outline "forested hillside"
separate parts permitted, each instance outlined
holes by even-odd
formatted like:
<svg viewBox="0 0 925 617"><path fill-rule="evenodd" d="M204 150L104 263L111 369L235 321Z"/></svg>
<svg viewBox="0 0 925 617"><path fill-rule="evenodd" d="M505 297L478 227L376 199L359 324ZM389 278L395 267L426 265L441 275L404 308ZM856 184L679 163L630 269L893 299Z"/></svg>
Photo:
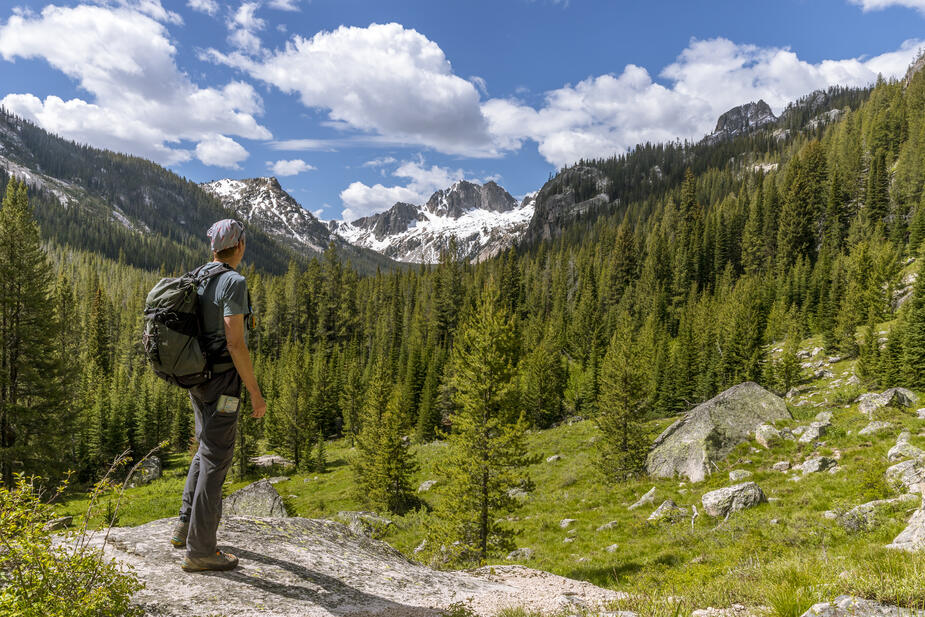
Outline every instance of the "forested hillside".
<svg viewBox="0 0 925 617"><path fill-rule="evenodd" d="M261 424L243 415L236 456L240 472L259 448L289 456L299 467L324 469L324 440L342 435L357 444L356 476L372 509L402 511L415 506L407 475L414 466L407 440L447 439L455 450L451 485L467 496L473 480L458 470L490 463L504 470L491 486L493 512L513 507L504 491L530 482L516 471L523 468L522 436L528 427L546 428L573 415L596 419L607 438L600 441L602 471L617 480L640 472L647 441L637 428L643 420L673 414L747 379L784 392L792 384L797 340L818 333L831 354L862 357L863 377L871 384L925 386L925 285L895 314L894 294L925 237L925 75L917 73L907 82L880 82L871 92L833 91L834 108L847 107L837 122L811 122L817 112L799 104L783 117L788 133L779 126L719 144L646 145L611 160L580 162L609 178L610 206L571 222L554 241L533 240L481 265L457 263L448 251L438 267L360 277L330 250L320 259L290 262L285 275L245 272L260 317L250 340L269 412ZM191 420L185 393L157 381L143 362L138 343L142 303L160 264L171 271L188 265L189 253L127 243L123 251L145 256L112 260L113 250L85 251L59 239L43 251L23 190L14 181L6 191L0 217L0 342L1 348L0 459L6 481L15 470L49 474L75 468L82 480L92 480L113 456L127 448L138 456L165 439L175 451L190 448ZM502 525L475 531L448 510L435 537L468 539L457 558L482 558L507 546ZM46 196L31 199L32 211L47 225ZM893 323L885 347L878 344L875 325ZM182 248L189 232L163 229ZM589 196L598 188L570 187ZM563 190L553 178L544 190Z"/></svg>

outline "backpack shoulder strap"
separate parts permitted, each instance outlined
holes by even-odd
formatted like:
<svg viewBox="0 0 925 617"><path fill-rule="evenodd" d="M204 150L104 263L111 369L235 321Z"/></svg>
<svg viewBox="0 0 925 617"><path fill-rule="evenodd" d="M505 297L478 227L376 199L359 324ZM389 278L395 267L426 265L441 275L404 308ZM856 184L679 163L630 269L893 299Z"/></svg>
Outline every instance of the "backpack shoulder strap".
<svg viewBox="0 0 925 617"><path fill-rule="evenodd" d="M201 266L189 274L196 280L197 286L200 286L204 284L214 277L224 273L234 271L228 264L220 261L218 265L208 264Z"/></svg>

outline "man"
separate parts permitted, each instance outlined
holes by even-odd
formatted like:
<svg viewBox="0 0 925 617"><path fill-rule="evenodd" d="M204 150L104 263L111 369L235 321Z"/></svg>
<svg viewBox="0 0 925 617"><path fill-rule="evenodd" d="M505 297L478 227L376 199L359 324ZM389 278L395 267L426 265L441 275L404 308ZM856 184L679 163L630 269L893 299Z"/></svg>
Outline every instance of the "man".
<svg viewBox="0 0 925 617"><path fill-rule="evenodd" d="M232 461L242 381L250 394L253 408L252 418L262 418L266 411L266 405L256 380L246 341L245 319L251 312L245 278L235 270L242 261L245 250L244 224L232 219L224 219L213 224L207 233L211 243L212 261L202 268L220 268L228 270L211 278L199 288L202 329L202 343L213 367L211 380L190 389L190 398L195 416L195 432L199 447L191 462L183 495L180 519L171 542L177 548L186 547L187 553L182 568L187 571L228 570L235 568L238 561L235 556L216 549L216 533L222 511L222 486Z"/></svg>

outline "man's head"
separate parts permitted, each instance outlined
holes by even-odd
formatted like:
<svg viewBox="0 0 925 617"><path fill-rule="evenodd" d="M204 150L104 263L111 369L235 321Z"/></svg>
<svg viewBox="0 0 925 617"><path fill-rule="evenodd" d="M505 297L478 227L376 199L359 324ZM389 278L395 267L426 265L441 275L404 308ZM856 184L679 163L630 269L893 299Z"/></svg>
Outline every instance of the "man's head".
<svg viewBox="0 0 925 617"><path fill-rule="evenodd" d="M213 224L207 232L211 245L214 260L227 263L235 268L243 258L245 247L245 234L243 224L233 219L223 219Z"/></svg>

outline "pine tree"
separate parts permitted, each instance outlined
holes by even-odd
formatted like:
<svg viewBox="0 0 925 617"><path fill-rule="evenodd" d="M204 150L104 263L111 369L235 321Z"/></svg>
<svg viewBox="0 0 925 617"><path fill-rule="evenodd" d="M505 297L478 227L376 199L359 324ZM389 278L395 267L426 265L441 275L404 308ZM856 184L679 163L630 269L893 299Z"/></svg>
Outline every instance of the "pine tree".
<svg viewBox="0 0 925 617"><path fill-rule="evenodd" d="M448 455L438 470L445 479L445 497L431 521L429 532L433 547L443 547L447 559L482 562L490 554L509 549L512 545L513 532L498 521L500 516L513 510L519 505L507 491L528 482L524 468L528 462L524 440L527 422L518 408L515 360L518 354L509 315L500 307L497 293L490 285L483 293L475 312L466 323L454 349L454 382L459 410L453 418L452 431L448 437Z"/></svg>
<svg viewBox="0 0 925 617"><path fill-rule="evenodd" d="M599 443L599 453L598 466L608 479L622 481L639 474L644 468L649 442L643 428L643 420L650 397L650 380L649 367L644 361L641 345L629 316L624 314L621 318L611 340L601 368L601 381L598 407L597 424L604 437Z"/></svg>
<svg viewBox="0 0 925 617"><path fill-rule="evenodd" d="M10 179L0 210L0 481L11 487L14 461L22 461L27 471L42 467L45 474L59 471L65 442L69 435L71 416L63 402L62 386L66 369L57 352L58 326L51 297L52 270L42 246L38 228L29 206L26 185ZM68 366L73 366L73 359L68 359Z"/></svg>
<svg viewBox="0 0 925 617"><path fill-rule="evenodd" d="M905 339L903 347L903 364L905 375L905 385L911 388L920 389L925 388L925 276L920 275L916 281L910 308L905 320Z"/></svg>

